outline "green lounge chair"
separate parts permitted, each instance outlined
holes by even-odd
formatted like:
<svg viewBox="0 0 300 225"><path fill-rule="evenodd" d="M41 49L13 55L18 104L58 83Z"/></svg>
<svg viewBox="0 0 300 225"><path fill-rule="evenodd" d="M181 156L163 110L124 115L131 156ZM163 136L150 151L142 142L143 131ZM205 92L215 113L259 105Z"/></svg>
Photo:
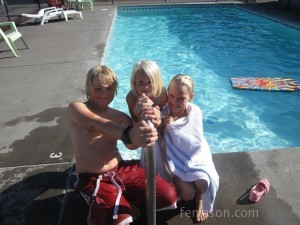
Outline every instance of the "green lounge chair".
<svg viewBox="0 0 300 225"><path fill-rule="evenodd" d="M21 39L24 44L27 47L25 48L29 48L22 35L17 29L17 28L14 22L4 22L0 23L0 43L3 41L5 41L9 47L16 57L19 57L20 55L14 43L16 40ZM5 33L1 28L2 27L8 27L6 26L10 26L10 30L9 31Z"/></svg>

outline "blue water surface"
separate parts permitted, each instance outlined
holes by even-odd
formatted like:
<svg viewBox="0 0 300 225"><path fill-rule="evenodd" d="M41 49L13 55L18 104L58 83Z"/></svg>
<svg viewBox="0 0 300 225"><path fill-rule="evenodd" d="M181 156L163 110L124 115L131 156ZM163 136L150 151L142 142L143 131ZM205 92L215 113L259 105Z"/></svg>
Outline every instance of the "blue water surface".
<svg viewBox="0 0 300 225"><path fill-rule="evenodd" d="M150 59L156 61L161 69L166 86L174 75L181 73L189 74L195 80L195 97L193 101L202 109L203 115L204 132L213 153L265 150L300 146L300 95L298 91L292 92L277 92L245 91L232 89L228 78L235 77L287 77L300 80L300 30L235 7L229 6L174 7L119 7L113 26L104 62L116 71L120 85L118 94L111 106L119 109L129 114L125 101L125 97L130 88L130 77L133 64L140 59ZM118 145L124 158L139 158L140 151L126 151L122 144Z"/></svg>

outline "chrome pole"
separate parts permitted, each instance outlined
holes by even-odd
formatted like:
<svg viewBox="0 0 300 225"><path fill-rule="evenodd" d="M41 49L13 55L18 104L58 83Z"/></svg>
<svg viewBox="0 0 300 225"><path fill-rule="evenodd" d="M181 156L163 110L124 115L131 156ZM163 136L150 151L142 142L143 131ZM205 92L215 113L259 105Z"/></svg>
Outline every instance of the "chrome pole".
<svg viewBox="0 0 300 225"><path fill-rule="evenodd" d="M146 193L147 219L147 225L156 225L156 158L155 149L152 147L144 147L143 150L145 155L146 181L145 179L146 189ZM146 122L149 126L153 127L153 125L149 120L145 120Z"/></svg>

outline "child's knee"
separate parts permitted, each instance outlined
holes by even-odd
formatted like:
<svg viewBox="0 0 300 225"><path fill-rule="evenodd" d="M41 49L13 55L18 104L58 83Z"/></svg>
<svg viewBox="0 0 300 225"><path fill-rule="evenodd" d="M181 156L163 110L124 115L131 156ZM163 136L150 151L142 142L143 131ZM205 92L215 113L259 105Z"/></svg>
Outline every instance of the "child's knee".
<svg viewBox="0 0 300 225"><path fill-rule="evenodd" d="M199 179L201 180L197 180L195 183L198 190L202 193L203 193L207 190L208 186L208 184L209 184L207 180L203 179Z"/></svg>
<svg viewBox="0 0 300 225"><path fill-rule="evenodd" d="M181 196L181 197L184 201L188 201L193 200L195 196L195 192L193 191L182 191Z"/></svg>

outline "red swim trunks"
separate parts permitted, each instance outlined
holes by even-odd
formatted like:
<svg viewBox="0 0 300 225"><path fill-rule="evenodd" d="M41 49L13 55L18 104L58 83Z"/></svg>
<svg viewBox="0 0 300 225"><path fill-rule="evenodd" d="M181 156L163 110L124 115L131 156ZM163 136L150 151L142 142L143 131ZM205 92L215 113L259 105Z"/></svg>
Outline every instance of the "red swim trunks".
<svg viewBox="0 0 300 225"><path fill-rule="evenodd" d="M128 224L133 221L131 215L132 211L129 202L133 202L139 207L145 208L146 199L145 180L145 173L144 169L139 167L138 161L121 161L117 167L113 170L102 174L79 174L76 188L80 193L90 207L90 219L91 223L97 225L124 224ZM160 209L174 205L176 202L176 192L174 187L166 181L160 177L156 175L156 183L157 209Z"/></svg>

